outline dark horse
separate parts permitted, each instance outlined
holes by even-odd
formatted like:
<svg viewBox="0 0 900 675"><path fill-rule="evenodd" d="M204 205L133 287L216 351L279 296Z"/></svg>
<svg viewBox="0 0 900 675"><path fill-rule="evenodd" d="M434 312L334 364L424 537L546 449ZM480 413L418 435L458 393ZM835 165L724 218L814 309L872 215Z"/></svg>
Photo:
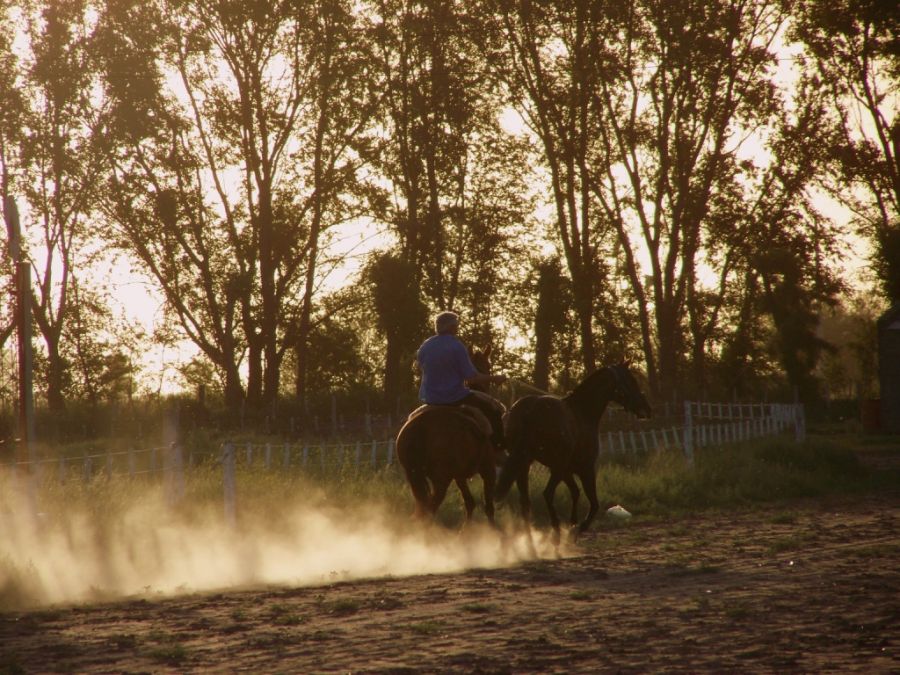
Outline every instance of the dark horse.
<svg viewBox="0 0 900 675"><path fill-rule="evenodd" d="M467 480L478 473L482 479L486 515L490 522L494 523L494 504L493 493L496 474L495 449L491 441L489 423L483 413L468 406L423 406L412 412L399 432L396 441L397 457L404 470L416 502L416 513L423 516L435 514L443 501L450 483L455 482L461 493L465 504L467 520L471 519L476 501L468 488ZM473 363L480 372L490 372L490 348L482 352L476 351L471 353Z"/></svg>
<svg viewBox="0 0 900 675"><path fill-rule="evenodd" d="M571 523L576 525L579 491L573 476L577 475L590 504L590 510L578 529L583 533L591 524L599 508L596 490L595 463L598 453L598 423L610 401L614 401L639 417L650 417L650 407L626 363L599 369L587 377L571 392L562 398L550 395L532 395L517 399L505 417L506 439L509 456L502 467L494 495L502 500L515 480L518 487L522 517L528 522L530 511L528 476L531 463L536 460L550 469L550 478L543 492L553 528L558 539L560 523L554 506L555 489L563 481L572 493Z"/></svg>

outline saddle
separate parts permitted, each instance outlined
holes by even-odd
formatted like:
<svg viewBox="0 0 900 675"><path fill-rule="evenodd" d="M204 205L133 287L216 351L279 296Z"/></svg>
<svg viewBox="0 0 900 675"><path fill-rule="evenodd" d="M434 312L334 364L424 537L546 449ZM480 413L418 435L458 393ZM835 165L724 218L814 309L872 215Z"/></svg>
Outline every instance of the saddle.
<svg viewBox="0 0 900 675"><path fill-rule="evenodd" d="M473 425L478 433L483 437L490 438L493 432L491 423L481 410L472 406L464 404L455 406L423 404L411 412L407 418L407 423L427 412L436 409L451 409L455 411Z"/></svg>

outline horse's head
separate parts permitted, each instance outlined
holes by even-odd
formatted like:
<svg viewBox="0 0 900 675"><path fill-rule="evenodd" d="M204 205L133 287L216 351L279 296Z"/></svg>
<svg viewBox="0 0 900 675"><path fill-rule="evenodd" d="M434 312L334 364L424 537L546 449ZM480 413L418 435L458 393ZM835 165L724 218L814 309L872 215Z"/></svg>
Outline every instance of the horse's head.
<svg viewBox="0 0 900 675"><path fill-rule="evenodd" d="M472 363L480 374L490 374L492 367L490 357L493 346L489 345L482 350L469 348L469 353ZM470 388L487 393L489 388L488 385L471 386Z"/></svg>
<svg viewBox="0 0 900 675"><path fill-rule="evenodd" d="M640 418L649 418L653 414L649 402L641 391L639 384L630 370L628 361L620 364L608 367L608 371L612 373L614 384L611 399L621 405L624 409Z"/></svg>

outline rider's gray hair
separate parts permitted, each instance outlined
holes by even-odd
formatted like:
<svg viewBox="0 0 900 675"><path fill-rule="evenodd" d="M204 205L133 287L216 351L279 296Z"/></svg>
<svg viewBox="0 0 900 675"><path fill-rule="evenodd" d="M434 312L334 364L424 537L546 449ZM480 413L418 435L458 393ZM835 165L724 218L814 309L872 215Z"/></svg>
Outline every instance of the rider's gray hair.
<svg viewBox="0 0 900 675"><path fill-rule="evenodd" d="M438 314L434 319L434 327L436 333L444 333L451 329L459 324L459 317L455 312L445 311Z"/></svg>

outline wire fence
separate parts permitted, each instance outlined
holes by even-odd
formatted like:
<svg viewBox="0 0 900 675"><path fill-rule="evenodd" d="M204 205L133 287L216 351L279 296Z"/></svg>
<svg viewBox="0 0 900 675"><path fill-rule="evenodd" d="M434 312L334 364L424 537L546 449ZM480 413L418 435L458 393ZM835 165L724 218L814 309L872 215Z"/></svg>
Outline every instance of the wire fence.
<svg viewBox="0 0 900 675"><path fill-rule="evenodd" d="M115 451L14 462L8 465L12 481L17 481L20 473L28 477L31 485L56 478L61 483L76 479L86 482L115 476L162 481L167 500L175 504L185 495L185 471L211 460L221 466L225 514L230 523L236 518L236 497L239 472L254 470L338 475L342 470L373 471L395 466L395 441L368 439L346 442L321 443L227 442L213 452L196 457L177 443ZM601 453L646 453L662 449L679 449L692 464L696 448L728 445L792 431L797 442L805 439L805 416L802 404L732 403L685 401L680 419L674 420L673 411L666 409L663 415L630 427L614 423L623 413L615 411L598 427L598 446Z"/></svg>

